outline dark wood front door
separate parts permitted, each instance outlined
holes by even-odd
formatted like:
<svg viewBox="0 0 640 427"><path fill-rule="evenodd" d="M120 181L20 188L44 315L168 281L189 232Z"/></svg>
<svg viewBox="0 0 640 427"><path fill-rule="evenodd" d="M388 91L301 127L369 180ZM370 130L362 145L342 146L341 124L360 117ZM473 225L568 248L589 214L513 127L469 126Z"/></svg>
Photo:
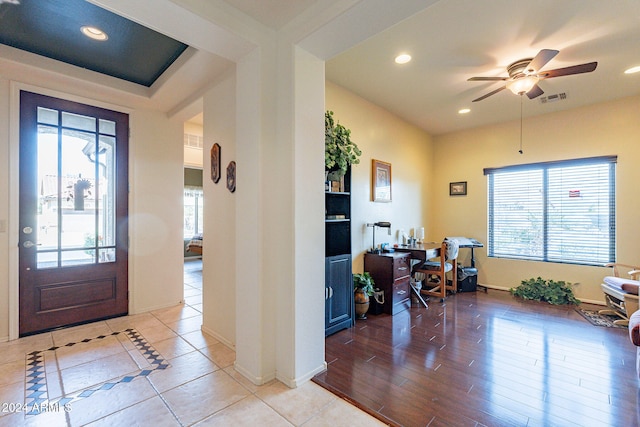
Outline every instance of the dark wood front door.
<svg viewBox="0 0 640 427"><path fill-rule="evenodd" d="M91 106L23 91L20 97L20 140L19 321L19 332L21 336L55 328L126 314L128 310L128 261L127 257L128 229L128 115Z"/></svg>

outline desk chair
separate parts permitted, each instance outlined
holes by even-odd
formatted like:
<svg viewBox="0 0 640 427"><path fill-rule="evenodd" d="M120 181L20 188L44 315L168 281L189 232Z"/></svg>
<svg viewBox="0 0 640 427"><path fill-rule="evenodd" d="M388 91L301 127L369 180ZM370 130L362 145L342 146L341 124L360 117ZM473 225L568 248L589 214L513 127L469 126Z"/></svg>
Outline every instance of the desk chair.
<svg viewBox="0 0 640 427"><path fill-rule="evenodd" d="M455 294L457 281L457 259L459 251L459 243L455 240L449 240L445 239L442 243L439 254L438 261L433 261L437 258L430 259L415 268L414 272L419 275L423 274L425 278L420 294L428 296L432 296L440 298L443 303L447 295L447 290L451 291ZM452 278L450 286L447 281L447 273L452 271Z"/></svg>
<svg viewBox="0 0 640 427"><path fill-rule="evenodd" d="M599 310L600 314L619 316L621 318L613 322L626 327L629 323L629 317L639 309L639 301L638 290L640 286L638 279L640 275L640 267L616 263L610 263L605 266L613 268L613 276L608 276L604 278L601 287L605 295L605 301L609 309ZM622 277L620 271L622 269L628 270L626 274L631 278Z"/></svg>

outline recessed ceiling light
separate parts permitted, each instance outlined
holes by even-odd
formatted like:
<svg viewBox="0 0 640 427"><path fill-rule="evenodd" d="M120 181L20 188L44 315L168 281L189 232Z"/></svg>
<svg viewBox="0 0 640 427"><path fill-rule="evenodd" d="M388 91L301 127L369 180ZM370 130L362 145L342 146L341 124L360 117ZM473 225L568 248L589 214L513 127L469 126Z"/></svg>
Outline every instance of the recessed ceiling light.
<svg viewBox="0 0 640 427"><path fill-rule="evenodd" d="M640 66L636 66L631 68L630 68L624 71L625 74L631 74L640 72Z"/></svg>
<svg viewBox="0 0 640 427"><path fill-rule="evenodd" d="M104 41L108 39L108 35L104 32L98 28L91 26L82 26L81 28L81 32L86 36L92 39L100 41Z"/></svg>
<svg viewBox="0 0 640 427"><path fill-rule="evenodd" d="M412 58L411 55L407 54L400 54L395 58L395 62L399 64L405 64L411 61Z"/></svg>
<svg viewBox="0 0 640 427"><path fill-rule="evenodd" d="M457 112L460 114L466 114L470 112L471 110L468 108L463 108L465 109L461 109Z"/></svg>

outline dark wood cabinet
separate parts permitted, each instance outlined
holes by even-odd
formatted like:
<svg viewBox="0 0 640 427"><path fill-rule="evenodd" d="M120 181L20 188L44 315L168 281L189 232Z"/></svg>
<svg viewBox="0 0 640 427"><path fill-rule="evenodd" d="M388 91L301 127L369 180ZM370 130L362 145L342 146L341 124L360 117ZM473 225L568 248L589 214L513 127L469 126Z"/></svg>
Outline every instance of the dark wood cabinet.
<svg viewBox="0 0 640 427"><path fill-rule="evenodd" d="M395 253L371 254L369 253L365 254L364 267L364 271L369 272L373 279L377 288L384 291L384 299L383 312L393 315L411 307L410 280L410 253Z"/></svg>
<svg viewBox="0 0 640 427"><path fill-rule="evenodd" d="M351 327L355 320L354 298L353 291L351 254L350 177L350 169L337 187L329 182L326 186L325 199L325 335L329 335L342 329Z"/></svg>
<svg viewBox="0 0 640 427"><path fill-rule="evenodd" d="M354 296L352 282L352 274L351 255L338 255L325 258L325 335L329 335L342 329L351 327L353 325L354 313Z"/></svg>

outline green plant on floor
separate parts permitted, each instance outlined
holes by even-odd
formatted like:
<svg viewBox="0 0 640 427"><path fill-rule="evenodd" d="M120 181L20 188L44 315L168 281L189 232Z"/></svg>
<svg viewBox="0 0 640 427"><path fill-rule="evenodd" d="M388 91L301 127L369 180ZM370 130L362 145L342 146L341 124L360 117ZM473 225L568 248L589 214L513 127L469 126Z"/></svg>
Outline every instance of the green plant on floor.
<svg viewBox="0 0 640 427"><path fill-rule="evenodd" d="M575 298L571 284L563 281L546 280L539 277L534 279L523 280L518 288L510 288L510 292L514 295L527 300L534 300L546 302L554 305L575 304L580 304L579 300Z"/></svg>
<svg viewBox="0 0 640 427"><path fill-rule="evenodd" d="M375 284L373 279L367 271L363 273L357 273L353 274L353 278L354 290L360 289L369 296L373 296L374 292L374 284Z"/></svg>

